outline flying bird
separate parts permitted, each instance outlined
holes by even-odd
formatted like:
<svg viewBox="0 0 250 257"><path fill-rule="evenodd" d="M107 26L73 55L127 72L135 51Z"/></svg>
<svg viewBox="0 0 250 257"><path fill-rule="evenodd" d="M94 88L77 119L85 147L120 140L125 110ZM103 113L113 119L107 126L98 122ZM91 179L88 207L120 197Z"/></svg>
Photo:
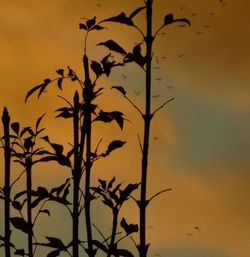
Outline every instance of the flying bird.
<svg viewBox="0 0 250 257"><path fill-rule="evenodd" d="M197 12L193 12L192 15L194 17L198 16L197 15Z"/></svg>
<svg viewBox="0 0 250 257"><path fill-rule="evenodd" d="M204 24L203 27L203 28L207 29L211 27L212 26L208 24Z"/></svg>
<svg viewBox="0 0 250 257"><path fill-rule="evenodd" d="M193 227L198 231L200 231L200 228L197 226Z"/></svg>
<svg viewBox="0 0 250 257"><path fill-rule="evenodd" d="M171 90L173 87L174 86L166 86L167 89Z"/></svg>
<svg viewBox="0 0 250 257"><path fill-rule="evenodd" d="M155 141L158 140L159 137L158 136L154 136L153 138Z"/></svg>
<svg viewBox="0 0 250 257"><path fill-rule="evenodd" d="M100 4L96 4L96 5L99 9L102 5Z"/></svg>
<svg viewBox="0 0 250 257"><path fill-rule="evenodd" d="M181 8L180 6L180 10L183 10L187 8L186 6L182 6Z"/></svg>
<svg viewBox="0 0 250 257"><path fill-rule="evenodd" d="M204 32L200 31L195 32L196 35L200 35Z"/></svg>
<svg viewBox="0 0 250 257"><path fill-rule="evenodd" d="M185 55L183 54L177 54L178 57L181 58Z"/></svg>
<svg viewBox="0 0 250 257"><path fill-rule="evenodd" d="M162 56L161 59L166 59L166 56Z"/></svg>
<svg viewBox="0 0 250 257"><path fill-rule="evenodd" d="M157 77L159 78L156 78L154 79L160 82L162 79L162 77Z"/></svg>
<svg viewBox="0 0 250 257"><path fill-rule="evenodd" d="M137 96L139 96L141 92L139 91L134 91Z"/></svg>
<svg viewBox="0 0 250 257"><path fill-rule="evenodd" d="M189 236L193 236L195 234L191 233L188 233L185 235Z"/></svg>
<svg viewBox="0 0 250 257"><path fill-rule="evenodd" d="M158 94L156 95L152 95L152 98L156 98L155 99L159 97L161 95Z"/></svg>

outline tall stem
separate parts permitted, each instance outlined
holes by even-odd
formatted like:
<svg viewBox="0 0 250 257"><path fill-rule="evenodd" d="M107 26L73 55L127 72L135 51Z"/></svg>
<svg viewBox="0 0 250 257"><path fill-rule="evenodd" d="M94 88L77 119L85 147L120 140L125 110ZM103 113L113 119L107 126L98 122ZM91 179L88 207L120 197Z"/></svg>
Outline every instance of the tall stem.
<svg viewBox="0 0 250 257"><path fill-rule="evenodd" d="M31 202L32 180L32 162L31 157L28 157L26 160L26 179L27 197L27 221L29 230L28 233L28 257L33 257L33 244L33 231L32 226L33 228L32 219L32 211Z"/></svg>
<svg viewBox="0 0 250 257"><path fill-rule="evenodd" d="M115 244L115 238L117 229L118 219L118 208L114 208L116 209L113 209L113 218L112 231L111 238L109 246L109 251L107 255L107 257L111 257L112 253L115 249L114 250Z"/></svg>
<svg viewBox="0 0 250 257"><path fill-rule="evenodd" d="M6 257L10 257L11 256L10 245L10 197L10 165L11 159L10 140L9 129L10 117L8 113L6 106L3 111L2 120L4 131L4 152L5 172L5 177L4 194L5 198L4 203L5 213L4 211L5 223L5 255Z"/></svg>
<svg viewBox="0 0 250 257"><path fill-rule="evenodd" d="M89 75L89 63L88 59L86 55L84 55L83 60L84 70L85 74L84 91L85 107L85 111L84 128L86 128L86 157L85 168L86 166L85 175L85 217L87 234L88 252L89 257L93 257L96 255L95 254L93 250L92 233L91 220L91 211L90 207L91 197L90 190L91 168L92 165L91 160L91 126L92 128L91 121L92 123L91 116L91 108L92 86L91 81Z"/></svg>
<svg viewBox="0 0 250 257"><path fill-rule="evenodd" d="M141 183L140 206L140 244L139 251L140 257L147 257L148 245L146 242L146 224L147 192L147 182L148 160L149 141L150 131L150 125L152 116L151 115L151 67L152 45L153 40L152 33L152 0L148 0L146 4L147 26L147 32L145 40L146 42L146 102L144 120L144 127L143 148L142 155L141 178Z"/></svg>
<svg viewBox="0 0 250 257"><path fill-rule="evenodd" d="M72 230L73 236L73 257L79 257L79 188L81 169L80 170L81 164L78 152L79 130L79 96L77 92L76 92L74 96L73 126L74 148L74 158L73 179L73 211L72 215L73 221L73 232Z"/></svg>

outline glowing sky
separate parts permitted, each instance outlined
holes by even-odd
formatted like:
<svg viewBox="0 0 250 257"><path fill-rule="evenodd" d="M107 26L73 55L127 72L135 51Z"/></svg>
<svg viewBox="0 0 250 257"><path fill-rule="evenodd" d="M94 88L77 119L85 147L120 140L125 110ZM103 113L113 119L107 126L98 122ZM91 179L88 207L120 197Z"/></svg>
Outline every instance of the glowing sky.
<svg viewBox="0 0 250 257"><path fill-rule="evenodd" d="M151 243L150 256L187 257L250 257L250 251L250 85L249 69L250 65L250 18L249 14L250 2L246 0L225 0L225 6L218 0L203 1L197 0L155 0L155 28L161 24L166 13L173 12L176 17L188 17L193 25L189 28L176 25L164 30L165 34L159 36L155 43L154 56L153 95L161 95L152 101L154 109L170 97L176 97L156 118L152 126L152 138L150 148L150 180L149 195L167 187L173 187L172 191L159 197L151 206L148 213L150 227L148 238ZM0 0L0 55L0 110L7 106L13 119L27 125L43 113L48 112L45 120L48 133L55 141L67 143L71 140L70 129L63 120L53 120L55 110L62 102L54 97L61 92L50 89L38 102L34 97L25 105L24 98L27 90L41 82L45 78L55 76L55 70L69 65L81 74L81 58L83 43L83 32L78 29L78 24L84 17L91 18L95 16L101 18L118 14L122 11L129 13L136 7L141 5L142 0L77 0L71 1L61 0L45 1L29 0ZM142 123L133 108L118 94L109 90L112 85L123 85L133 100L143 107L143 72L134 65L129 65L122 69L117 69L108 80L102 80L108 94L101 98L100 103L104 109L116 108L123 111L131 122L126 124L124 132L120 132L116 126L96 126L96 142L102 136L106 145L114 136L126 140L127 144L113 155L109 160L100 161L95 168L95 177L111 178L114 174L121 180L135 181L139 178L140 154L136 133L142 133ZM113 38L126 48L130 49L140 39L134 31L119 25L110 25L108 30L92 36L89 43L89 54L94 60L108 52L102 47L94 47L98 41ZM59 174L66 175L53 166L53 172L38 170L36 183L57 183ZM135 222L137 211L132 205L123 211ZM195 231L194 226L200 226L200 231ZM138 19L138 22L143 22L143 16ZM134 91L141 91L138 97ZM68 95L73 90L67 89Z"/></svg>

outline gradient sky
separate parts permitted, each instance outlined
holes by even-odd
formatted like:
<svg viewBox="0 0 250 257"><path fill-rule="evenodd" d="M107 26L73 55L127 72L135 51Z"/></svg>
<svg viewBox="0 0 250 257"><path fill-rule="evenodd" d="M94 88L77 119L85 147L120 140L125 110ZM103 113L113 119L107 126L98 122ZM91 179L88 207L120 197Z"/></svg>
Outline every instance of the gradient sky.
<svg viewBox="0 0 250 257"><path fill-rule="evenodd" d="M152 138L150 142L149 183L149 196L166 187L173 187L172 191L156 199L149 208L148 215L149 234L148 239L152 244L149 256L188 257L250 257L250 92L250 31L249 0L224 0L225 6L218 0L203 1L197 0L157 0L154 7L155 28L162 24L165 14L173 12L176 17L185 17L190 19L192 26L183 28L174 25L164 30L165 34L159 36L155 43L153 64L161 69L154 69L153 82L153 95L160 94L157 99L152 99L153 109L171 97L177 98L158 114L152 125ZM63 103L54 96L62 93L51 89L38 102L34 96L28 103L24 104L25 93L32 87L42 82L46 78L55 76L55 70L69 65L80 74L82 70L81 61L83 42L83 32L78 29L78 24L83 17L91 18L96 15L99 19L118 14L122 11L129 13L141 4L142 0L91 0L52 0L39 1L35 0L0 0L0 55L0 110L7 106L13 119L19 121L24 125L34 123L37 117L46 112L45 124L47 132L54 141L67 144L71 139L71 129L64 120L54 120L54 111ZM109 79L102 80L106 93L99 101L103 109L108 110L115 108L123 111L131 122L126 123L124 131L120 132L115 125L108 126L98 125L95 130L96 142L103 136L104 147L114 137L126 140L127 144L108 159L101 161L95 165L95 177L110 178L115 175L122 181L135 181L139 179L140 153L136 133L142 133L142 122L131 106L118 93L108 90L113 85L123 85L131 97L143 109L143 94L144 81L143 72L132 64L113 73ZM92 59L97 59L107 53L105 47L94 47L97 42L113 38L128 50L141 39L135 32L120 25L110 25L109 29L91 36L89 44L89 54ZM34 179L35 186L42 183L50 185L59 184L68 173L53 165L47 168L39 167ZM137 220L137 211L132 203L123 211L131 222ZM61 226L50 231L48 219L44 219L50 232L59 231ZM69 86L66 90L69 98L72 91ZM102 224L101 218L97 214L98 223ZM143 22L143 17L136 19L139 23ZM140 96L135 95L135 91L141 91ZM200 226L200 231L195 230L194 226ZM162 81L155 80L161 76ZM193 232L193 236L186 235ZM122 75L128 76L125 80ZM0 180L2 185L2 174Z"/></svg>

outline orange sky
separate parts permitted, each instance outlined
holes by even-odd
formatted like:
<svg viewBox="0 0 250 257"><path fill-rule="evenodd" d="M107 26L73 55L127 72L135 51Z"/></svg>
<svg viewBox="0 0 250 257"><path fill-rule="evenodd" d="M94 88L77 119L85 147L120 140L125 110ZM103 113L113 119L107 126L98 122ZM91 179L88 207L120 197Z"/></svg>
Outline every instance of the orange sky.
<svg viewBox="0 0 250 257"><path fill-rule="evenodd" d="M149 234L149 240L152 244L150 251L152 256L158 253L162 256L177 257L250 257L250 200L250 159L250 86L249 70L250 66L250 18L249 14L250 2L246 0L225 0L226 7L217 0L204 1L196 0L157 0L154 7L156 27L162 23L164 14L172 12L178 17L188 17L193 25L189 28L181 28L176 25L164 30L167 34L159 36L155 43L154 58L154 66L160 65L160 70L155 69L153 79L153 94L161 94L157 99L151 99L155 108L167 99L175 96L175 101L159 114L152 125L151 156L149 166L150 178L149 193L153 194L164 187L172 187L173 191L159 197L149 209L149 225L153 226ZM51 89L38 101L34 96L24 105L24 98L27 91L48 77L54 77L56 69L70 66L81 74L81 58L83 43L83 32L78 29L78 23L82 21L81 17L91 18L95 16L102 18L124 12L129 13L136 7L141 5L142 1L120 0L118 5L116 0L98 1L79 0L69 1L64 0L44 1L29 0L19 1L15 0L7 1L2 0L0 4L1 9L0 20L0 83L1 87L0 102L0 110L7 106L13 119L27 126L43 113L47 113L44 123L51 138L60 143L67 143L72 136L64 136L72 132L63 120L55 120L53 111L59 107L62 102L55 99L55 94L62 93ZM115 108L123 111L132 123L127 123L122 133L115 125L107 126L98 125L95 131L96 141L103 136L103 144L107 144L114 137L126 140L127 144L108 159L101 161L95 165L95 177L109 178L115 175L124 181L137 180L140 159L136 133L142 133L142 124L137 114L118 93L108 90L113 85L123 85L132 98L143 108L143 73L132 64L122 69L117 69L108 80L102 80L107 92L100 100L102 107L108 110ZM107 53L103 47L95 47L96 42L113 38L128 49L140 40L136 33L119 25L114 25L104 32L100 32L90 38L89 55L94 59ZM57 166L53 166L53 175L50 170L39 167L35 177L35 183L60 183L67 174ZM136 222L136 211L132 204L125 212L131 220ZM185 233L194 232L194 226L200 226L201 231L189 238ZM142 91L138 97L134 91ZM49 225L52 221L43 219ZM174 86L170 91L166 86ZM144 21L142 16L137 22ZM162 77L160 82L154 79ZM191 13L198 13L194 18ZM122 75L128 76L124 81ZM158 56L159 64L155 63ZM154 141L153 136L159 137ZM203 25L210 25L207 29ZM68 96L71 90L67 89Z"/></svg>

